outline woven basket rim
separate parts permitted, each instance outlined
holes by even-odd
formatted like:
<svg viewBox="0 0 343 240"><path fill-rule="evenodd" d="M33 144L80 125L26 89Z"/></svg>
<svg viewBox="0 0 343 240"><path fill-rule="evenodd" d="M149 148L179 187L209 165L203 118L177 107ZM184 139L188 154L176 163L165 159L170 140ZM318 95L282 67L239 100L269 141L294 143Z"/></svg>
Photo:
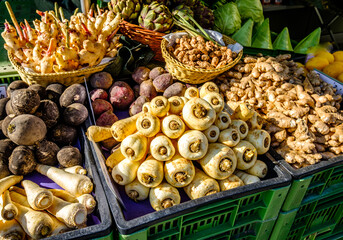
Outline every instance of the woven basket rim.
<svg viewBox="0 0 343 240"><path fill-rule="evenodd" d="M163 38L161 43L161 47L163 55L165 54L168 59L169 60L173 62L173 64L177 65L182 68L184 68L190 71L201 73L211 73L220 72L237 64L243 55L243 50L240 51L234 61L233 61L228 64L223 66L223 67L212 69L203 69L185 65L172 56L167 49L167 45L168 41L167 40ZM223 34L223 39L225 42L225 38L231 41L232 42L237 43L233 39Z"/></svg>
<svg viewBox="0 0 343 240"><path fill-rule="evenodd" d="M142 34L136 31L138 30L147 34L156 36L157 37L161 39L155 39L157 40L161 40L164 35L167 35L164 33L158 32L147 29L140 26L136 24L131 23L124 20L120 23L120 24L128 27L135 30L135 31L132 32L136 32L138 34Z"/></svg>

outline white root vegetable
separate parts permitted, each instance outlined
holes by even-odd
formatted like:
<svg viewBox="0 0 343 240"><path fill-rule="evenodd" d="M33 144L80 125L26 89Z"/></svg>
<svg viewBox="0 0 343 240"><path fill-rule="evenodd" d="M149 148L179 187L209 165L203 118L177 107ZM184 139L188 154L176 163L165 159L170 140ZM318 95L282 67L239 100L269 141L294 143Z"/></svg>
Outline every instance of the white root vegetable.
<svg viewBox="0 0 343 240"><path fill-rule="evenodd" d="M246 185L262 181L258 178L259 177L243 172L245 171L236 170L234 174L238 176L244 183Z"/></svg>
<svg viewBox="0 0 343 240"><path fill-rule="evenodd" d="M14 191L10 191L10 194L9 192L12 201L28 208L31 208L27 200L26 196Z"/></svg>
<svg viewBox="0 0 343 240"><path fill-rule="evenodd" d="M14 204L13 203L10 197L9 192L10 191L6 190L1 197L1 207L2 205L1 214L1 218L6 221L9 221L14 219L18 214L18 210Z"/></svg>
<svg viewBox="0 0 343 240"><path fill-rule="evenodd" d="M206 174L215 179L220 180L224 179L228 177L235 171L237 164L237 160L234 151L229 147L223 144L217 143L210 143L207 153L203 158L199 160L200 165Z"/></svg>
<svg viewBox="0 0 343 240"><path fill-rule="evenodd" d="M183 120L190 129L201 130L199 131L205 130L211 126L214 122L216 118L216 113L214 109L212 107L206 100L199 98L191 98L185 105L183 108L182 113Z"/></svg>
<svg viewBox="0 0 343 240"><path fill-rule="evenodd" d="M64 223L60 221L54 216L50 214L49 215L53 222L53 229L51 233L51 236L57 235L62 233L67 232L71 230L71 228L70 228Z"/></svg>
<svg viewBox="0 0 343 240"><path fill-rule="evenodd" d="M130 183L136 178L137 174L138 167L140 166L141 162L142 161L130 161L132 160L126 158L116 165L112 170L112 177L116 183L120 184L121 185L125 185Z"/></svg>
<svg viewBox="0 0 343 240"><path fill-rule="evenodd" d="M256 160L255 164L250 168L246 170L246 172L252 175L256 176L260 178L264 178L267 174L268 172L268 168L266 164L262 161L260 160Z"/></svg>
<svg viewBox="0 0 343 240"><path fill-rule="evenodd" d="M173 157L175 153L175 149L171 140L166 136L162 134L158 134L151 142L150 145L150 152L154 159L161 161L165 161L169 160Z"/></svg>
<svg viewBox="0 0 343 240"><path fill-rule="evenodd" d="M20 182L23 178L23 176L15 175L11 175L4 178L0 179L0 195L1 195L8 189L12 186Z"/></svg>
<svg viewBox="0 0 343 240"><path fill-rule="evenodd" d="M169 98L168 97L169 104L170 102L170 106L169 113L171 114L180 115L184 106L185 103L181 97L177 96L173 96Z"/></svg>
<svg viewBox="0 0 343 240"><path fill-rule="evenodd" d="M3 219L0 218L0 239L3 240L24 240L26 235L23 229L19 223L15 219L7 221Z"/></svg>
<svg viewBox="0 0 343 240"><path fill-rule="evenodd" d="M183 99L184 104L186 104L189 100L187 97L181 96L182 101Z"/></svg>
<svg viewBox="0 0 343 240"><path fill-rule="evenodd" d="M221 112L224 108L224 104L225 104L223 97L218 93L214 92L212 92L207 94L202 98L205 100L211 105L217 114Z"/></svg>
<svg viewBox="0 0 343 240"><path fill-rule="evenodd" d="M233 174L232 175L225 179L218 181L220 186L221 191L224 191L232 189L240 186L244 186L244 182L237 176Z"/></svg>
<svg viewBox="0 0 343 240"><path fill-rule="evenodd" d="M145 113L151 113L151 111L150 102L147 102L143 104L142 108L142 112Z"/></svg>
<svg viewBox="0 0 343 240"><path fill-rule="evenodd" d="M16 202L16 199L11 196L11 198L18 210L18 214L16 217L16 219L20 224L27 235L34 239L40 239L49 236L52 231L53 225L53 221L50 216L46 213L41 211L32 210L32 209L25 206L23 206Z"/></svg>
<svg viewBox="0 0 343 240"><path fill-rule="evenodd" d="M53 202L51 206L46 210L53 215L59 220L63 222L69 227L79 227L83 225L86 221L87 219L87 212L85 206L80 203L70 203L61 199L57 197L53 196Z"/></svg>
<svg viewBox="0 0 343 240"><path fill-rule="evenodd" d="M186 127L185 124L179 116L172 114L167 116L162 120L162 132L168 137L172 139L175 139L180 137L184 132Z"/></svg>
<svg viewBox="0 0 343 240"><path fill-rule="evenodd" d="M128 136L132 134L137 130L136 127L136 121L141 114L143 114L142 112L128 118L122 119L112 124L111 128L111 132L112 136L116 141L121 142Z"/></svg>
<svg viewBox="0 0 343 240"><path fill-rule="evenodd" d="M25 180L21 182L21 183L25 190L28 201L32 209L37 210L42 210L46 209L51 206L53 198L53 194L47 189L41 188L40 186L33 182L29 180Z"/></svg>
<svg viewBox="0 0 343 240"><path fill-rule="evenodd" d="M181 199L180 195L177 189L169 184L165 182L162 183L156 187L150 189L149 196L149 200L152 207L154 209L157 211L171 207L180 203Z"/></svg>
<svg viewBox="0 0 343 240"><path fill-rule="evenodd" d="M255 111L252 117L248 120L246 122L250 130L261 129L262 129L263 121L262 117Z"/></svg>
<svg viewBox="0 0 343 240"><path fill-rule="evenodd" d="M179 138L178 143L178 150L181 156L189 160L196 160L200 159L206 155L208 148L208 142L207 138L204 133L201 132L197 130L190 130L188 131L187 131Z"/></svg>
<svg viewBox="0 0 343 240"><path fill-rule="evenodd" d="M256 148L257 152L257 154L262 154L266 153L269 149L270 148L271 138L268 132L264 130L261 130L257 129L255 130L249 131L248 136L247 134L246 140L250 142Z"/></svg>
<svg viewBox="0 0 343 240"><path fill-rule="evenodd" d="M187 186L193 179L195 175L195 168L192 162L192 161L186 159L179 155L175 155L170 161L165 162L164 171L164 175L167 182L173 186L178 188Z"/></svg>
<svg viewBox="0 0 343 240"><path fill-rule="evenodd" d="M195 175L191 183L184 188L185 191L189 198L193 200L199 198L220 192L220 188L218 182L214 179L205 174L204 172L196 168L195 173Z"/></svg>
<svg viewBox="0 0 343 240"><path fill-rule="evenodd" d="M218 142L222 143L230 147L233 147L237 145L240 141L240 135L238 131L234 128L230 128L224 130L220 132L218 140Z"/></svg>
<svg viewBox="0 0 343 240"><path fill-rule="evenodd" d="M158 117L164 117L168 112L170 108L170 104L167 98L162 96L157 96L151 100L150 105L151 114Z"/></svg>
<svg viewBox="0 0 343 240"><path fill-rule="evenodd" d="M9 189L10 191L14 191L24 196L26 196L26 194L25 189L15 186L11 186Z"/></svg>
<svg viewBox="0 0 343 240"><path fill-rule="evenodd" d="M220 131L218 127L214 125L213 125L204 131L203 132L207 138L208 140L208 142L212 143L217 142L217 141L219 137Z"/></svg>
<svg viewBox="0 0 343 240"><path fill-rule="evenodd" d="M227 129L230 125L231 123L231 119L230 115L226 112L221 112L217 114L217 117L214 123L217 127L221 130Z"/></svg>
<svg viewBox="0 0 343 240"><path fill-rule="evenodd" d="M242 140L246 138L248 134L249 129L248 126L246 122L241 120L232 120L231 124L232 128L235 128L238 132L240 136L241 141Z"/></svg>
<svg viewBox="0 0 343 240"><path fill-rule="evenodd" d="M235 110L234 117L241 120L246 121L252 117L255 111L254 110L252 106L246 103L240 103L236 109L235 107Z"/></svg>
<svg viewBox="0 0 343 240"><path fill-rule="evenodd" d="M204 83L201 87L199 92L200 98L202 98L209 93L214 92L219 93L219 89L217 85L213 82L208 82Z"/></svg>
<svg viewBox="0 0 343 240"><path fill-rule="evenodd" d="M199 95L199 90L195 87L188 87L185 92L184 94L184 98L185 97L189 99L196 97L199 98L200 94Z"/></svg>
<svg viewBox="0 0 343 240"><path fill-rule="evenodd" d="M137 171L137 178L140 183L145 186L149 188L158 186L162 181L164 177L163 168L163 162L157 160L150 156L139 166L139 167Z"/></svg>
<svg viewBox="0 0 343 240"><path fill-rule="evenodd" d="M237 169L244 170L245 170L252 167L255 163L257 159L257 153L256 149L250 142L243 140L239 142L233 149L236 155L237 159Z"/></svg>
<svg viewBox="0 0 343 240"><path fill-rule="evenodd" d="M123 140L120 147L121 151L124 157L132 161L139 161L144 157L147 150L148 140L145 136L138 132L134 133L135 134L130 135Z"/></svg>
<svg viewBox="0 0 343 240"><path fill-rule="evenodd" d="M125 186L125 191L128 197L129 197L135 201L142 201L148 198L149 194L150 188L143 185L137 180L139 179L135 179L134 181L126 185Z"/></svg>
<svg viewBox="0 0 343 240"><path fill-rule="evenodd" d="M112 168L116 165L121 161L125 159L125 157L121 152L121 147L120 149L121 144L117 144L112 151L111 155L106 159L106 163L105 163L108 167Z"/></svg>
<svg viewBox="0 0 343 240"><path fill-rule="evenodd" d="M76 174L85 175L87 174L87 170L83 168L83 167L79 165L77 165L70 167L62 169L67 172Z"/></svg>
<svg viewBox="0 0 343 240"><path fill-rule="evenodd" d="M160 122L159 118L149 113L144 113L137 119L136 123L136 127L139 133L140 133L146 137L152 137L156 135L160 130Z"/></svg>
<svg viewBox="0 0 343 240"><path fill-rule="evenodd" d="M93 184L91 180L87 176L76 174L69 173L57 168L45 165L39 164L37 164L36 169L38 172L46 176L52 180L61 187L67 191L75 196L79 196L84 194L91 193L93 189Z"/></svg>

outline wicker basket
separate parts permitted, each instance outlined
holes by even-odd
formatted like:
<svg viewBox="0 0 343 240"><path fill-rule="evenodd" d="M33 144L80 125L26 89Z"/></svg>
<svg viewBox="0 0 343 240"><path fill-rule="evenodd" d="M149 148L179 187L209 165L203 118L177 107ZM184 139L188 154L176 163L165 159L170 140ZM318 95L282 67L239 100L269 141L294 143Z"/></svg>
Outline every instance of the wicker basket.
<svg viewBox="0 0 343 240"><path fill-rule="evenodd" d="M163 57L166 63L166 67L171 74L180 81L191 84L200 84L209 81L213 79L220 74L221 74L228 70L239 62L243 54L243 51L240 51L238 55L234 61L229 64L217 69L209 69L209 70L197 68L189 66L183 64L172 56L167 49L168 41L164 38L161 43L161 48ZM227 44L232 44L236 43L232 38L223 35L223 41Z"/></svg>
<svg viewBox="0 0 343 240"><path fill-rule="evenodd" d="M161 42L165 33L162 33L149 30L146 29L137 25L124 21L120 24L120 31L123 35L127 36L132 39L141 43L147 45L152 49L155 54L154 58L152 59L159 61L164 61L164 60L162 56L160 45L161 47Z"/></svg>
<svg viewBox="0 0 343 240"><path fill-rule="evenodd" d="M108 62L100 65L78 70L65 72L55 73L50 73L44 74L25 71L25 69L16 62L11 54L7 54L9 59L15 69L19 74L22 80L29 84L29 85L37 83L45 87L51 83L60 83L67 86L77 83L83 83L85 78L87 79L91 74L102 71L104 68L114 62L114 60Z"/></svg>

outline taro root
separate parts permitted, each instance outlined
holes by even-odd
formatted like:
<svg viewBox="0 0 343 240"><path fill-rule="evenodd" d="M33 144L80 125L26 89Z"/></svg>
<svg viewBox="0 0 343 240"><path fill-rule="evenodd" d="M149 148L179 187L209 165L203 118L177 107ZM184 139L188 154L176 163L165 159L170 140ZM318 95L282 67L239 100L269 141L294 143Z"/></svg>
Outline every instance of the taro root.
<svg viewBox="0 0 343 240"><path fill-rule="evenodd" d="M142 108L144 103L149 102L149 99L148 98L144 96L142 96L138 97L130 106L129 111L130 116L132 116L136 114L141 112L142 110Z"/></svg>
<svg viewBox="0 0 343 240"><path fill-rule="evenodd" d="M85 87L81 84L73 84L64 90L64 91L60 97L59 102L61 107L66 107L72 104L73 103L79 103L84 104L84 103L86 99L87 95Z"/></svg>
<svg viewBox="0 0 343 240"><path fill-rule="evenodd" d="M170 73L165 73L161 75L160 75L153 80L153 84L157 92L164 92L173 82L173 81L172 77Z"/></svg>
<svg viewBox="0 0 343 240"><path fill-rule="evenodd" d="M28 89L36 91L40 97L41 100L45 99L47 94L46 95L46 91L45 87L39 84L33 84L29 86Z"/></svg>
<svg viewBox="0 0 343 240"><path fill-rule="evenodd" d="M56 103L57 104L59 104L59 99L63 92L64 92L65 88L65 86L59 83L52 83L54 84L50 84L46 87L46 91L47 99L48 99Z"/></svg>
<svg viewBox="0 0 343 240"><path fill-rule="evenodd" d="M19 89L14 91L13 91L11 95L11 105L13 110L15 114L33 114L36 110L38 107L40 103L40 98L37 92L31 89Z"/></svg>
<svg viewBox="0 0 343 240"><path fill-rule="evenodd" d="M113 78L112 78L111 74L110 74L106 72L98 72L93 74L92 74L89 79L91 86L94 88L108 89L112 86L113 82Z"/></svg>
<svg viewBox="0 0 343 240"><path fill-rule="evenodd" d="M9 98L1 98L0 101L0 120L3 120L6 116L7 115L6 112L6 106L7 102L11 99Z"/></svg>
<svg viewBox="0 0 343 240"><path fill-rule="evenodd" d="M177 82L171 85L164 91L163 96L167 98L169 98L173 96L184 96L185 90L186 90L186 86L183 84L179 82Z"/></svg>
<svg viewBox="0 0 343 240"><path fill-rule="evenodd" d="M140 95L139 91L140 93L140 85L135 85L133 88L135 98L138 98Z"/></svg>
<svg viewBox="0 0 343 240"><path fill-rule="evenodd" d="M106 126L111 127L114 122L118 121L118 117L110 110L101 114L96 120L96 125L99 126Z"/></svg>
<svg viewBox="0 0 343 240"><path fill-rule="evenodd" d="M164 68L160 67L156 67L152 69L149 74L149 78L152 80L153 80L157 77L165 73L166 72Z"/></svg>
<svg viewBox="0 0 343 240"><path fill-rule="evenodd" d="M86 107L82 104L78 103L74 103L66 107L63 113L63 118L64 122L68 124L68 125L77 126L81 124L87 119L88 115L88 111Z"/></svg>
<svg viewBox="0 0 343 240"><path fill-rule="evenodd" d="M57 164L57 154L60 149L55 143L44 139L43 141L39 142L35 151L35 155L37 162L47 165L54 166Z"/></svg>
<svg viewBox="0 0 343 240"><path fill-rule="evenodd" d="M153 84L152 80L146 80L148 81L144 81L140 86L140 90L139 92L140 96L144 96L151 100L157 96L157 92Z"/></svg>
<svg viewBox="0 0 343 240"><path fill-rule="evenodd" d="M8 168L8 160L13 150L16 146L10 139L4 139L0 140L0 179L1 179L11 174Z"/></svg>
<svg viewBox="0 0 343 240"><path fill-rule="evenodd" d="M44 139L47 132L46 124L39 118L33 115L27 114L22 114L12 119L7 127L8 136L12 141L18 145L33 145Z"/></svg>
<svg viewBox="0 0 343 240"><path fill-rule="evenodd" d="M90 94L91 100L93 101L97 99L101 99L106 100L108 99L108 93L103 89L95 89L91 91Z"/></svg>
<svg viewBox="0 0 343 240"><path fill-rule="evenodd" d="M137 68L136 68L132 74L132 78L136 83L140 84L144 81L148 80L149 78L150 69L142 66Z"/></svg>
<svg viewBox="0 0 343 240"><path fill-rule="evenodd" d="M13 118L17 116L13 114L9 114L11 115L6 116L4 120L3 119L1 126L3 135L4 134L7 138L8 136L8 132L7 128L9 124L12 120L13 119L15 119Z"/></svg>
<svg viewBox="0 0 343 240"><path fill-rule="evenodd" d="M5 111L7 115L14 114L14 112L12 106L12 101L10 100L8 101L7 102L5 107Z"/></svg>
<svg viewBox="0 0 343 240"><path fill-rule="evenodd" d="M91 103L93 110L93 111L96 116L100 115L105 112L108 111L112 111L113 113L113 107L110 102L107 101L102 99L96 99Z"/></svg>
<svg viewBox="0 0 343 240"><path fill-rule="evenodd" d="M33 151L27 146L17 146L13 151L10 157L9 158L9 169L13 174L18 175L25 175L30 173L35 169L36 165L36 163Z"/></svg>
<svg viewBox="0 0 343 240"><path fill-rule="evenodd" d="M116 81L112 86L109 91L110 97L110 101L114 108L121 110L127 109L134 100L134 93L131 87L125 82L121 81Z"/></svg>
<svg viewBox="0 0 343 240"><path fill-rule="evenodd" d="M71 146L65 146L58 151L57 155L57 159L60 165L61 166L66 168L68 167L72 167L78 165L82 165L82 156L78 148Z"/></svg>
<svg viewBox="0 0 343 240"><path fill-rule="evenodd" d="M27 83L21 80L17 81L13 81L12 84L11 82L7 88L7 97L11 97L12 92L15 90L20 89L27 88L30 86Z"/></svg>
<svg viewBox="0 0 343 240"><path fill-rule="evenodd" d="M53 126L58 122L59 116L59 109L56 103L50 100L46 100L41 100L40 104L38 108L35 113L35 117L36 116L42 119L45 123L47 128L51 128Z"/></svg>
<svg viewBox="0 0 343 240"><path fill-rule="evenodd" d="M61 123L56 125L51 129L50 136L50 140L56 143L57 145L62 146L70 145L74 144L77 138L77 130L75 127L66 125L66 124Z"/></svg>

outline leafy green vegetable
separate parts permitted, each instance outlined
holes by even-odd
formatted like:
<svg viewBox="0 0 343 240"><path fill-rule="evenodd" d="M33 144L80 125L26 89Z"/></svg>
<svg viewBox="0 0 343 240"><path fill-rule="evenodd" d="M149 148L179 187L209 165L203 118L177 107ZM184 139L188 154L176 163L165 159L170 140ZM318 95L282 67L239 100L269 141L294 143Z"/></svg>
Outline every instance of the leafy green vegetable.
<svg viewBox="0 0 343 240"><path fill-rule="evenodd" d="M242 19L249 19L249 18L253 19L254 22L258 22L262 19L264 18L263 15L263 8L260 0L236 0L236 3L240 14Z"/></svg>
<svg viewBox="0 0 343 240"><path fill-rule="evenodd" d="M258 28L256 33L253 38L252 45L252 47L258 48L269 49L273 49L273 45L272 45L270 29L269 24L269 18L268 18L263 21L263 22Z"/></svg>
<svg viewBox="0 0 343 240"><path fill-rule="evenodd" d="M279 35L278 35L273 44L273 49L279 50L292 51L293 51L289 34L288 28L286 26Z"/></svg>
<svg viewBox="0 0 343 240"><path fill-rule="evenodd" d="M251 46L252 34L253 27L254 23L252 19L248 19L244 24L232 37L233 39L239 43L244 46L249 47Z"/></svg>
<svg viewBox="0 0 343 240"><path fill-rule="evenodd" d="M311 33L303 39L295 46L294 51L296 53L307 54L308 49L310 48L318 45L320 41L321 32L321 28L319 27L316 29Z"/></svg>
<svg viewBox="0 0 343 240"><path fill-rule="evenodd" d="M215 21L214 30L226 35L230 35L237 31L237 30L241 28L241 19L237 6L234 2L230 2L215 10L214 13Z"/></svg>

